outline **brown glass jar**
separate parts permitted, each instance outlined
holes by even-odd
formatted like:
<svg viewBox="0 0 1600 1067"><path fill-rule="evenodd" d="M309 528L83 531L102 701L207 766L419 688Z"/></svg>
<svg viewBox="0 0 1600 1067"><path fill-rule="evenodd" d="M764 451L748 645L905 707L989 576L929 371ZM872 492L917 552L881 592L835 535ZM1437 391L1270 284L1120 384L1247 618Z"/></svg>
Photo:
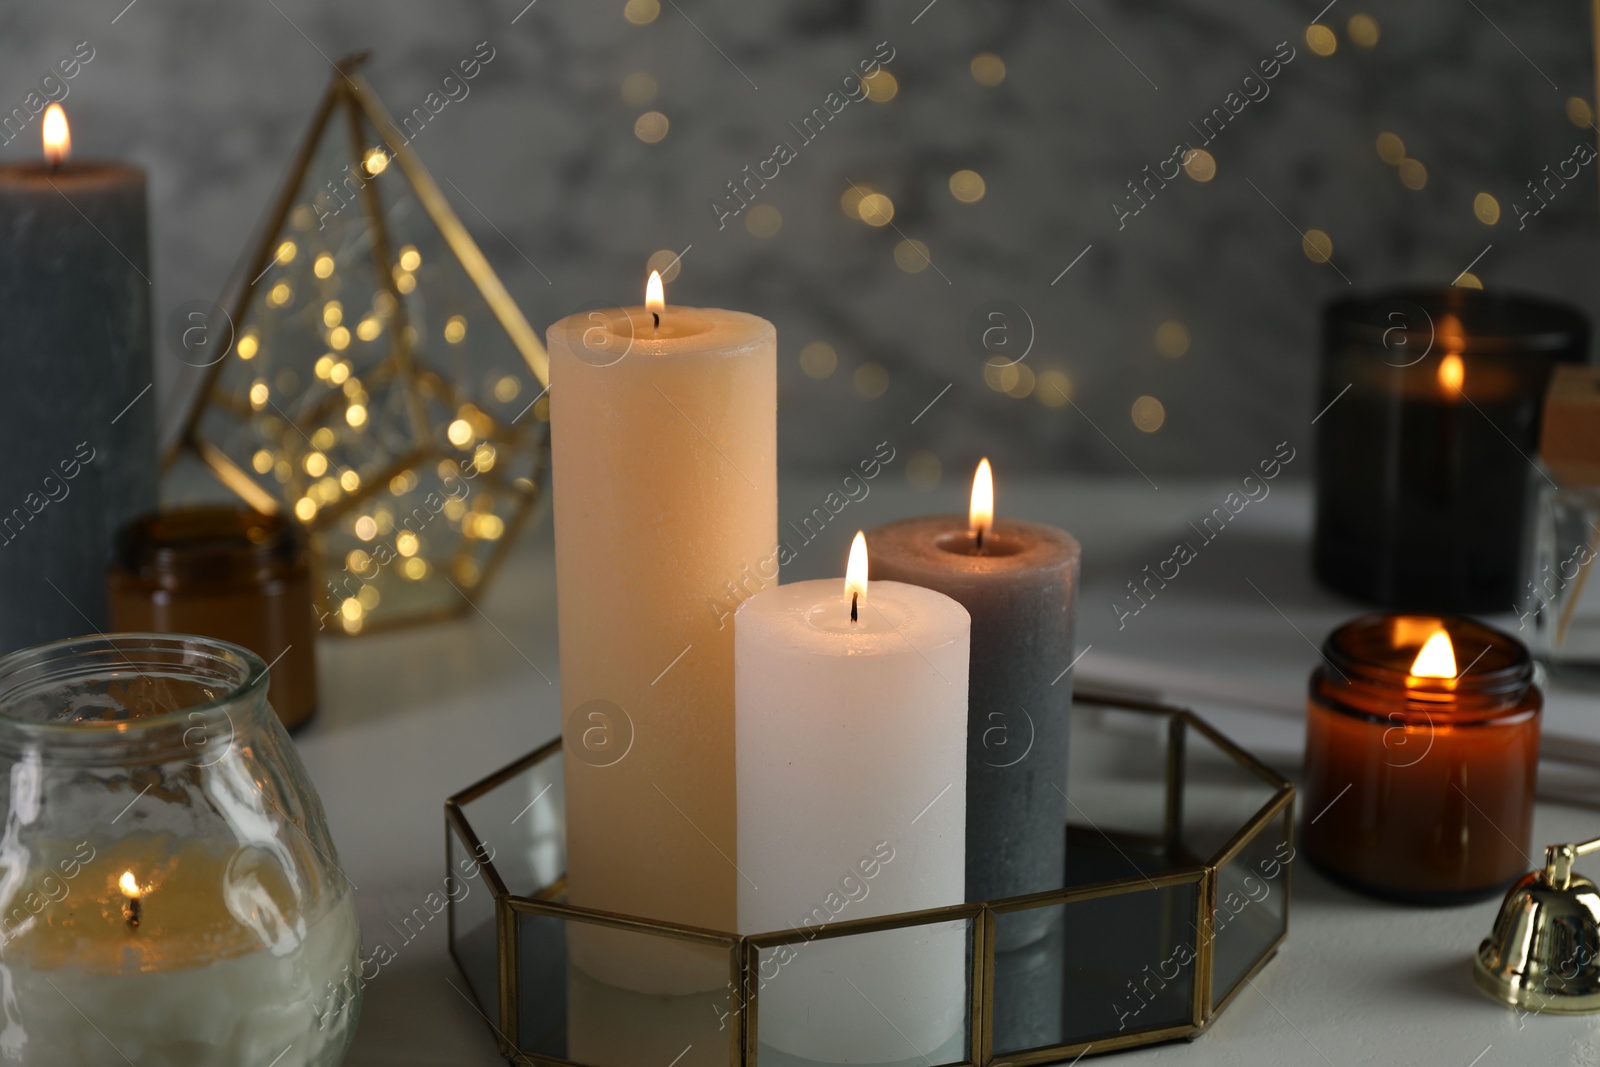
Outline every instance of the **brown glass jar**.
<svg viewBox="0 0 1600 1067"><path fill-rule="evenodd" d="M1328 876L1351 887L1380 896L1419 903L1448 904L1496 896L1528 869L1543 697L1533 682L1533 662L1527 649L1513 637L1466 618L1374 614L1352 621L1330 634L1323 648L1324 663L1312 673L1308 710L1302 838L1308 858ZM1421 647L1442 629L1448 636L1459 672L1448 678L1413 675Z"/></svg>
<svg viewBox="0 0 1600 1067"><path fill-rule="evenodd" d="M270 703L287 729L303 725L315 712L317 696L310 568L304 543L285 519L231 506L205 506L158 512L133 521L119 532L107 578L112 630L195 634L233 642L253 651L271 666Z"/></svg>

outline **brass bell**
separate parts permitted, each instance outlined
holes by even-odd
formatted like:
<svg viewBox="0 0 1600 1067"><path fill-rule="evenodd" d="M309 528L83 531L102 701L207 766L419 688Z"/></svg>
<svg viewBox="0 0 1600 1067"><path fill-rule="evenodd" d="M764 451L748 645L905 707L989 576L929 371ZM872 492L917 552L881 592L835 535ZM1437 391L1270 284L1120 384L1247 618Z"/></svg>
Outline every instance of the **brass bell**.
<svg viewBox="0 0 1600 1067"><path fill-rule="evenodd" d="M1574 1015L1600 1011L1600 889L1589 879L1572 872L1573 862L1579 857L1600 850L1600 838L1581 843L1547 846L1545 868L1525 875L1506 894L1490 937L1481 942L1474 963L1474 976L1480 988L1498 1001L1533 1012Z"/></svg>

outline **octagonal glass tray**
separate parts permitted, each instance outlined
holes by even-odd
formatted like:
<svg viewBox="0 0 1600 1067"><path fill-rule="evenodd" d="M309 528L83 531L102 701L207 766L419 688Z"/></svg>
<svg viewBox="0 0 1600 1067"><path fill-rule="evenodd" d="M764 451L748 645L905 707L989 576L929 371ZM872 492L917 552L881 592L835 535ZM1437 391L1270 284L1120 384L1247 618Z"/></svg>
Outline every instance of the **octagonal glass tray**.
<svg viewBox="0 0 1600 1067"><path fill-rule="evenodd" d="M1042 1064L1201 1034L1275 952L1287 934L1292 828L1292 785L1186 709L1082 692L1075 700L1068 774L1067 868L1059 891L745 936L578 908L565 902L565 835L561 743L555 740L449 799L446 804L450 947L506 1057L519 1064L595 1067L853 1064ZM1022 949L995 951L1012 923L1046 931ZM633 979L638 974L672 976L665 990Z"/></svg>

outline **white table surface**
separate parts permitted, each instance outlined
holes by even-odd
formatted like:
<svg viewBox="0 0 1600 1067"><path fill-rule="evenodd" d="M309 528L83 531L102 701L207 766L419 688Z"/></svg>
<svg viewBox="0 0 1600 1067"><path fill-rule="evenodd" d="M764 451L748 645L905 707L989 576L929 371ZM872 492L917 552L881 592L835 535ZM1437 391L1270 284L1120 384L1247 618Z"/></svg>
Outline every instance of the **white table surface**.
<svg viewBox="0 0 1600 1067"><path fill-rule="evenodd" d="M350 1067L498 1064L495 1042L447 951L443 916L408 942L393 926L443 883L443 798L557 735L559 722L553 558L548 518L527 532L476 611L457 621L358 639L325 639L320 646L321 712L296 742L324 801L343 867L354 885L367 944L382 937L397 955L369 984ZM1305 684L1327 631L1363 609L1318 589L1308 572L1309 491L1280 478L1266 499L1250 505L1121 630L1111 605L1145 566L1166 558L1190 521L1198 521L1235 486L1225 481L1131 480L1000 483L1001 513L1054 523L1074 531L1084 546L1083 586L1078 607L1078 684L1113 683L1189 703L1226 733L1293 778L1299 774ZM1295 868L1289 938L1277 957L1199 1040L1117 1054L1116 1061L1143 1064L1434 1064L1485 1067L1507 1064L1600 1064L1600 1018L1519 1017L1478 994L1469 973L1470 955L1491 924L1495 903L1432 910L1383 904L1335 888L1301 862ZM853 531L913 513L965 510L965 485L950 484L932 493L913 492L892 466L784 571L784 581L840 574ZM1534 846L1600 834L1600 770L1545 761ZM1600 698L1551 690L1546 730L1600 747ZM783 487L781 517L806 515L832 488L826 479L787 479ZM1585 754L1584 745L1562 740L1561 755ZM1491 620L1514 630L1511 616Z"/></svg>

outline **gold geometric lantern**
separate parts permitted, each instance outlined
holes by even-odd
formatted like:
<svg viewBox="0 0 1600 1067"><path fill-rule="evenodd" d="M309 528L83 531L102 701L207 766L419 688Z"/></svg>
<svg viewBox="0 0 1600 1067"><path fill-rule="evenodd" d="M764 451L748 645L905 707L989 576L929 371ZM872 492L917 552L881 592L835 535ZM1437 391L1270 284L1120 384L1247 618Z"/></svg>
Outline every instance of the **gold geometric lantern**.
<svg viewBox="0 0 1600 1067"><path fill-rule="evenodd" d="M548 457L548 358L539 340L370 87L355 72L364 54L341 61L272 211L231 311L232 348L208 369L168 463L189 452L245 502L263 512L293 514L306 528L316 571L316 607L324 629L356 634L466 611L537 504Z"/></svg>

